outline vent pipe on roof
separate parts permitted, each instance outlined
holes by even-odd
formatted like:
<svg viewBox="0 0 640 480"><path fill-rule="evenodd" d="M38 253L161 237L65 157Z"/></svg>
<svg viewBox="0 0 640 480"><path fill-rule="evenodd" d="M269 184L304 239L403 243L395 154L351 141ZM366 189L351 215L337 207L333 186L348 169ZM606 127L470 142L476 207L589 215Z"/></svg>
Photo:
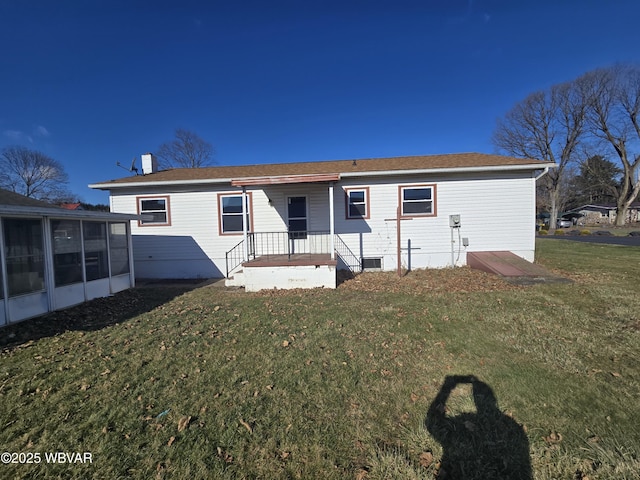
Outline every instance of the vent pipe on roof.
<svg viewBox="0 0 640 480"><path fill-rule="evenodd" d="M142 164L142 169L143 175L154 173L158 171L157 160L151 153L141 154Z"/></svg>

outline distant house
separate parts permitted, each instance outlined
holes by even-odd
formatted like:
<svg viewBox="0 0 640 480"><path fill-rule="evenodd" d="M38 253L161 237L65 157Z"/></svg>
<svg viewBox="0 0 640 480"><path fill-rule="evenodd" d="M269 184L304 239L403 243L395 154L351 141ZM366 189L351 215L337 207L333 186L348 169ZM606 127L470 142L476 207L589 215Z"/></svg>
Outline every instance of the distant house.
<svg viewBox="0 0 640 480"><path fill-rule="evenodd" d="M81 203L63 203L59 206L61 207L68 210L83 210Z"/></svg>
<svg viewBox="0 0 640 480"><path fill-rule="evenodd" d="M140 277L160 278L227 277L229 284L243 285L249 290L318 286L335 287L336 268L358 272L364 269L395 270L399 265L405 268L446 267L466 264L466 253L477 251L510 251L530 261L534 260L535 240L535 179L553 165L546 162L475 153L297 163L215 167L158 171L152 155L143 155L143 175L96 183L89 187L110 191L111 211L145 216L132 226L135 270Z"/></svg>
<svg viewBox="0 0 640 480"><path fill-rule="evenodd" d="M137 215L90 212L64 209L8 191L0 189L0 326L15 322L80 303L98 297L106 296L133 286L134 280L130 220L137 219Z"/></svg>
<svg viewBox="0 0 640 480"><path fill-rule="evenodd" d="M617 207L613 204L588 204L573 209L568 212L579 216L577 224L586 225L612 224L616 222L617 213ZM633 202L627 212L625 223L634 223L640 221L640 202Z"/></svg>

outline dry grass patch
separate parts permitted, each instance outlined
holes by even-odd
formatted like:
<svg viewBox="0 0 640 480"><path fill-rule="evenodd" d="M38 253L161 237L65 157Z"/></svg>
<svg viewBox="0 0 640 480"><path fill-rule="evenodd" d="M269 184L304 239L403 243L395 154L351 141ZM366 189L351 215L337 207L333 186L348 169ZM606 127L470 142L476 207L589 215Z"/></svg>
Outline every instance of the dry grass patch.
<svg viewBox="0 0 640 480"><path fill-rule="evenodd" d="M548 239L541 249L541 263L567 272L610 279L606 284L591 281L566 285L513 286L494 276L466 268L411 272L400 279L392 273L365 274L332 290L322 289L252 293L209 287L193 289L160 287L136 289L0 330L0 444L9 452L92 452L94 464L0 465L0 478L65 478L202 479L206 478L341 479L434 478L448 452L427 429L426 417L448 376L477 377L493 390L501 419L513 418L525 433L534 479L637 479L640 468L640 378L637 283L640 273L639 250L566 245ZM481 446L494 441L480 434L496 425L491 416L468 417L479 411L468 385L453 390L446 405L452 416L463 416L460 432L476 433L466 440ZM491 467L482 448L459 451L469 478L504 478Z"/></svg>
<svg viewBox="0 0 640 480"><path fill-rule="evenodd" d="M412 295L483 292L514 291L523 288L509 283L498 276L468 267L459 268L425 269L405 272L399 277L396 272L365 272L340 284L339 288L348 291L354 291L376 293L382 292L393 293L400 293Z"/></svg>

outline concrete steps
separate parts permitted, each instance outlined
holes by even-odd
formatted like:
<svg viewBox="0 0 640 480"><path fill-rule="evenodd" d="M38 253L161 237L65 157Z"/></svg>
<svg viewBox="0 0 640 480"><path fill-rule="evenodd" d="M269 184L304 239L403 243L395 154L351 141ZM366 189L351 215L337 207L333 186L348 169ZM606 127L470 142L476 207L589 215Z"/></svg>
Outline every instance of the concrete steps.
<svg viewBox="0 0 640 480"><path fill-rule="evenodd" d="M243 270L240 270L236 272L235 271L234 275L226 279L225 280L225 286L230 287L244 287L245 285L244 273Z"/></svg>

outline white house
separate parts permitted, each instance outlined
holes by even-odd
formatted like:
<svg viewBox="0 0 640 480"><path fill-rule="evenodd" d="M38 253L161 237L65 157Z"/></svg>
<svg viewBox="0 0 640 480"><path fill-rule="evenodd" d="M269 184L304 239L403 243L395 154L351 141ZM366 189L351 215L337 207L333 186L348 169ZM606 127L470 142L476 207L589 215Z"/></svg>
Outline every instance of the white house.
<svg viewBox="0 0 640 480"><path fill-rule="evenodd" d="M0 189L0 326L19 321L99 297L103 297L134 286L134 281L130 221L138 215L129 215L64 209L8 191Z"/></svg>
<svg viewBox="0 0 640 480"><path fill-rule="evenodd" d="M477 251L510 251L533 262L535 245L535 180L553 165L547 162L476 153L459 154L219 167L157 171L155 159L149 154L143 155L143 174L94 184L89 187L109 190L111 211L145 216L132 226L135 269L139 277L161 278L228 277L230 283L243 285L248 289L336 286L336 268L394 270L400 266L406 268L444 267L466 265L466 253Z"/></svg>

